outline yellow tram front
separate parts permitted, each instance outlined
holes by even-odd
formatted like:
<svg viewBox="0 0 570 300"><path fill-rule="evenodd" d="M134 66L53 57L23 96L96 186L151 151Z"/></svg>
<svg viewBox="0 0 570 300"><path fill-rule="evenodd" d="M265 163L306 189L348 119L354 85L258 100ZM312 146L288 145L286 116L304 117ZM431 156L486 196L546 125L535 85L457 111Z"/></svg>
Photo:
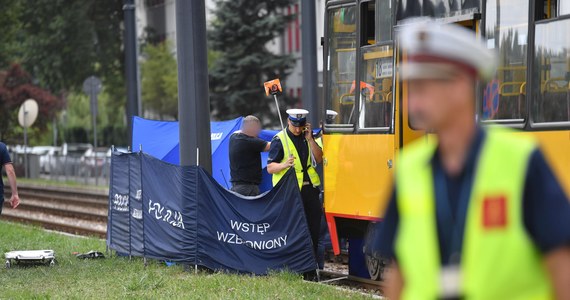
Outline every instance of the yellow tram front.
<svg viewBox="0 0 570 300"><path fill-rule="evenodd" d="M406 82L398 81L397 66L406 56L398 50L396 33L402 21L407 17L430 16L442 22L457 23L472 29L477 37L486 41L488 47L497 51L500 62L493 80L477 83L477 119L481 124L497 123L520 129L526 134L532 134L537 137L567 192L570 191L570 0L476 0L458 1L436 0L370 0L350 1L330 0L326 3L324 58L324 109L336 111L338 115L332 122L325 124L324 145L324 188L325 210L335 254L340 254L340 238L362 238L371 222L381 221L392 187L392 179L399 149L424 134L408 126ZM378 262L368 265L371 277L379 277Z"/></svg>

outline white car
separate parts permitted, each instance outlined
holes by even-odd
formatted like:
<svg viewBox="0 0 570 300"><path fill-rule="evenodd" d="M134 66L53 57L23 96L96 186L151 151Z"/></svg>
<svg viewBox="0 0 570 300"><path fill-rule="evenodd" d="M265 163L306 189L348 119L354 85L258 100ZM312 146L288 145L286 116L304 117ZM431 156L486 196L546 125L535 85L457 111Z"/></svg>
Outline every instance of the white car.
<svg viewBox="0 0 570 300"><path fill-rule="evenodd" d="M48 174L56 168L57 164L58 158L61 154L61 148L52 146L37 146L33 147L30 153L39 156L40 168L40 172Z"/></svg>

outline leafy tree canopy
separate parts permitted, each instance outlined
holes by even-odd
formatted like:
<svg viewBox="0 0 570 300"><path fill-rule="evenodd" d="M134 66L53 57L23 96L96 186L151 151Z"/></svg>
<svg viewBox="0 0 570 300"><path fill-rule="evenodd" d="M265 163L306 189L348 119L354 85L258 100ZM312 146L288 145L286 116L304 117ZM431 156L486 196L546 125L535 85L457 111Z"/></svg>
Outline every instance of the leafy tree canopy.
<svg viewBox="0 0 570 300"><path fill-rule="evenodd" d="M159 119L177 119L178 115L177 64L176 60L172 52L170 42L164 42L154 45L145 45L143 53L145 58L141 65L142 83L142 99L145 110L154 115L158 115Z"/></svg>
<svg viewBox="0 0 570 300"><path fill-rule="evenodd" d="M41 129L45 129L47 125L51 121L55 114L63 105L63 101L47 90L43 89L32 83L32 79L30 75L22 69L20 65L14 64L6 71L0 73L0 140L9 140L15 138L16 127L19 127L17 120L17 112L21 104L26 100L31 98L38 102L39 110L38 119L33 126Z"/></svg>
<svg viewBox="0 0 570 300"><path fill-rule="evenodd" d="M122 66L123 56L121 48L122 34L121 24L123 16L122 9L122 1L104 0L67 1L63 0L0 0L1 7L0 20L3 30L2 47L8 50L4 56L0 56L0 68L6 68L9 63L20 62L39 84L55 93L72 90L80 90L83 80L92 74L103 78L106 85L115 85L123 88L122 77Z"/></svg>
<svg viewBox="0 0 570 300"><path fill-rule="evenodd" d="M210 83L212 112L216 118L223 119L233 118L242 115L255 114L267 123L274 123L275 117L271 110L273 101L265 96L263 85L264 81L276 78L286 78L294 64L294 58L288 55L280 55L270 52L266 46L282 33L284 29L294 16L287 16L282 13L286 7L294 3L294 0L268 0L264 1L252 0L215 0L216 9L212 12L214 16L209 33L210 48L218 53L217 61L210 70ZM280 100L291 103L285 97L281 97Z"/></svg>

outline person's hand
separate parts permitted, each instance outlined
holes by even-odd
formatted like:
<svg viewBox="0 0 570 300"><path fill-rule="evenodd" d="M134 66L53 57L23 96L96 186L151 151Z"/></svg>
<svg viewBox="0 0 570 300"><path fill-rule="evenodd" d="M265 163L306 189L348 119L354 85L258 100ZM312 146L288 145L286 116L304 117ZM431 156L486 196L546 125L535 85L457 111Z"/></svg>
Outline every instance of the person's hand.
<svg viewBox="0 0 570 300"><path fill-rule="evenodd" d="M20 199L18 195L12 195L9 201L10 201L11 205L12 208L14 209L18 207L20 203Z"/></svg>
<svg viewBox="0 0 570 300"><path fill-rule="evenodd" d="M283 164L283 169L284 169L294 166L294 162L295 158L294 156L290 156L287 161L286 160Z"/></svg>
<svg viewBox="0 0 570 300"><path fill-rule="evenodd" d="M313 137L312 127L310 123L306 123L305 130L305 137L309 142Z"/></svg>

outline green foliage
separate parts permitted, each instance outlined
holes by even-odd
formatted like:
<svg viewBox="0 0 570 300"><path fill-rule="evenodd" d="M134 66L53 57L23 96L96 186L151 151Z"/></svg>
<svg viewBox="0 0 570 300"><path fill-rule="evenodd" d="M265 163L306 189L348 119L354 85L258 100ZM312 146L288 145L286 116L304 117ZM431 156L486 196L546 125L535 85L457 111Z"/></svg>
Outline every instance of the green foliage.
<svg viewBox="0 0 570 300"><path fill-rule="evenodd" d="M81 93L70 93L67 97L67 109L61 118L62 138L62 142L75 143L93 143L92 119L88 95ZM97 118L98 136L98 146L112 146L110 145L122 146L127 145L125 140L126 134L126 127L124 123L114 121L123 118L125 113L123 105L116 110L111 103L116 100L110 96L107 89L103 89L102 93L98 96L98 107L99 113Z"/></svg>
<svg viewBox="0 0 570 300"><path fill-rule="evenodd" d="M105 241L100 239L71 237L45 231L37 228L0 221L0 253L16 250L29 249L51 249L55 251L58 264L53 267L21 267L15 266L11 269L0 271L1 298L10 299L188 299L369 299L373 297L346 290L339 290L332 286L304 282L299 275L283 272L274 273L268 276L257 276L216 273L197 273L184 271L181 265L167 267L157 262L151 261L145 268L142 259L115 256L97 260L79 260L73 256L72 252L86 252L92 250L105 252Z"/></svg>
<svg viewBox="0 0 570 300"><path fill-rule="evenodd" d="M145 109L157 115L161 118L172 118L176 119L178 115L177 63L172 53L170 42L164 42L154 45L150 44L145 46L143 52L145 59L141 66L142 84L142 98Z"/></svg>
<svg viewBox="0 0 570 300"><path fill-rule="evenodd" d="M0 20L7 20L11 23L9 27L10 36L4 38L8 46L19 50L3 61L20 61L27 70L38 80L40 85L58 93L63 90L79 90L84 79L91 75L96 75L113 82L120 79L122 73L121 24L123 14L121 1L105 0L68 1L64 0L27 0L13 1L5 0L0 15Z"/></svg>
<svg viewBox="0 0 570 300"><path fill-rule="evenodd" d="M272 99L265 96L263 85L264 81L276 78L286 78L294 64L294 59L288 55L277 55L269 51L265 46L281 33L294 16L286 16L281 13L287 6L293 4L294 0L268 0L264 1L252 0L215 0L216 8L213 13L215 18L211 25L209 33L210 48L218 52L219 56L216 62L210 70L211 105L215 117L222 119L232 118L241 115L254 114L262 118L266 122L270 120L275 120L275 116L271 113ZM290 104L293 100L281 96L280 100Z"/></svg>
<svg viewBox="0 0 570 300"><path fill-rule="evenodd" d="M83 81L89 76L94 75L101 78L109 100L105 104L106 111L101 111L101 118L107 119L104 127L117 128L117 132L124 132L125 120L124 114L125 98L125 86L123 78L124 53L122 49L123 21L122 1L110 0L90 0L78 1L56 0L0 0L0 70L8 68L12 62L19 62L31 75L31 79L34 84L42 87L63 98L70 93L80 93ZM76 119L81 119L87 124L81 124L82 130L89 134L91 128L89 115L79 114ZM2 119L0 127L5 128L16 127L12 119ZM52 126L47 121L37 134L44 134ZM66 115L73 119L74 108ZM124 135L117 144L126 144ZM60 130L61 136L66 136L64 130ZM72 136L86 136L78 133ZM72 131L81 131L79 128Z"/></svg>
<svg viewBox="0 0 570 300"><path fill-rule="evenodd" d="M37 101L39 108L38 118L32 127L40 131L44 131L55 116L56 112L63 107L63 101L46 90L39 87L32 83L32 77L18 65L14 64L6 71L0 72L0 140L9 142L20 138L17 136L19 125L17 119L17 115L20 105L26 100L31 98Z"/></svg>
<svg viewBox="0 0 570 300"><path fill-rule="evenodd" d="M0 69L9 66L15 53L14 45L13 41L16 40L18 29L18 19L21 9L21 4L19 1L7 0L0 0L0 6L3 10L0 10Z"/></svg>

